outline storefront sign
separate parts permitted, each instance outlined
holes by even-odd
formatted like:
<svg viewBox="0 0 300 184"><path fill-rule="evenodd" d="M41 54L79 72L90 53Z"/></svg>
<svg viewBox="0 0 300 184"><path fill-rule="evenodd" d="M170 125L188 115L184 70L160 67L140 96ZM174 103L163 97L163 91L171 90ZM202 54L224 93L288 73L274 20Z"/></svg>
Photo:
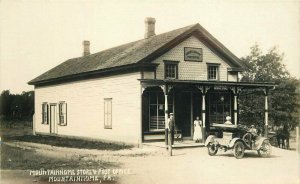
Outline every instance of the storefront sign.
<svg viewBox="0 0 300 184"><path fill-rule="evenodd" d="M197 48L185 47L184 50L184 57L185 61L202 61L202 48Z"/></svg>

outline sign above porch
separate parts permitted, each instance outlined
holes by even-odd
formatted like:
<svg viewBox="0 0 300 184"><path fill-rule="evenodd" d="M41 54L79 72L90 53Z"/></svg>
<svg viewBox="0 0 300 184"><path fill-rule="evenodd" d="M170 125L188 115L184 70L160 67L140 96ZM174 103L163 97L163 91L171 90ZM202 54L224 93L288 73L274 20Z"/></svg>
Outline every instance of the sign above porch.
<svg viewBox="0 0 300 184"><path fill-rule="evenodd" d="M202 56L203 56L202 52L202 48L196 48L188 47L184 47L184 60L187 61L197 61L201 62L203 58Z"/></svg>

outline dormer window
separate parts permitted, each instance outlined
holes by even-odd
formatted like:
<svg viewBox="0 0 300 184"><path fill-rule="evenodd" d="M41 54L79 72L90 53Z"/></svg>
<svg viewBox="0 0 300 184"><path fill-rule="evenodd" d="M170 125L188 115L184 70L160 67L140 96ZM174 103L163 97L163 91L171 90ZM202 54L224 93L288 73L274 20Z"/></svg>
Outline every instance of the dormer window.
<svg viewBox="0 0 300 184"><path fill-rule="evenodd" d="M207 72L208 76L208 80L219 80L219 64L208 64L208 68Z"/></svg>
<svg viewBox="0 0 300 184"><path fill-rule="evenodd" d="M165 73L165 79L177 79L178 77L178 61L164 61Z"/></svg>

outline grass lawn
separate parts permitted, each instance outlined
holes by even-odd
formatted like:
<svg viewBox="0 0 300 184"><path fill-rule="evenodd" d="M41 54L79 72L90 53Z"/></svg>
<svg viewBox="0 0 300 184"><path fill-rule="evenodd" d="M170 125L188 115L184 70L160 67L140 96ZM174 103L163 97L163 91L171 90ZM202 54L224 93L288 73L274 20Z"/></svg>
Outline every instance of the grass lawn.
<svg viewBox="0 0 300 184"><path fill-rule="evenodd" d="M21 136L5 136L1 139L5 142L6 141L19 141L37 143L49 145L53 146L64 147L74 148L87 149L108 150L114 150L129 149L133 147L134 146L116 144L112 143L107 143L96 141L91 141L78 139L62 137L38 135L23 135Z"/></svg>

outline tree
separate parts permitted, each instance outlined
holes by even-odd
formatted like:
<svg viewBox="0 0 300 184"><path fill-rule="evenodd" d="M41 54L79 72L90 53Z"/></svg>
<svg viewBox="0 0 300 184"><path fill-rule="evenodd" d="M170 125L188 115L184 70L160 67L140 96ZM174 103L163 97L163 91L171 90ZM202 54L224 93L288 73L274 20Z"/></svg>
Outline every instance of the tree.
<svg viewBox="0 0 300 184"><path fill-rule="evenodd" d="M34 92L32 91L26 92L22 92L22 94L11 94L9 90L5 90L1 92L0 101L0 116L7 120L15 119L24 120L31 120L34 112Z"/></svg>
<svg viewBox="0 0 300 184"><path fill-rule="evenodd" d="M298 119L296 115L299 110L300 105L299 102L299 94L296 90L300 83L300 81L292 77L285 67L285 66L282 62L285 54L279 52L276 47L271 48L265 55L259 47L256 43L251 49L251 53L247 56L240 59L245 67L245 71L243 72L241 81L254 82L275 82L276 88L269 91L269 121L271 125L285 124L293 129L297 125ZM264 97L262 92L256 91L246 92L240 94L240 120L246 124L252 124L263 125L264 113Z"/></svg>
<svg viewBox="0 0 300 184"><path fill-rule="evenodd" d="M12 103L13 97L9 90L5 90L3 91L2 92L0 98L0 115L3 116L7 116L5 117L11 116L11 112L10 105Z"/></svg>

